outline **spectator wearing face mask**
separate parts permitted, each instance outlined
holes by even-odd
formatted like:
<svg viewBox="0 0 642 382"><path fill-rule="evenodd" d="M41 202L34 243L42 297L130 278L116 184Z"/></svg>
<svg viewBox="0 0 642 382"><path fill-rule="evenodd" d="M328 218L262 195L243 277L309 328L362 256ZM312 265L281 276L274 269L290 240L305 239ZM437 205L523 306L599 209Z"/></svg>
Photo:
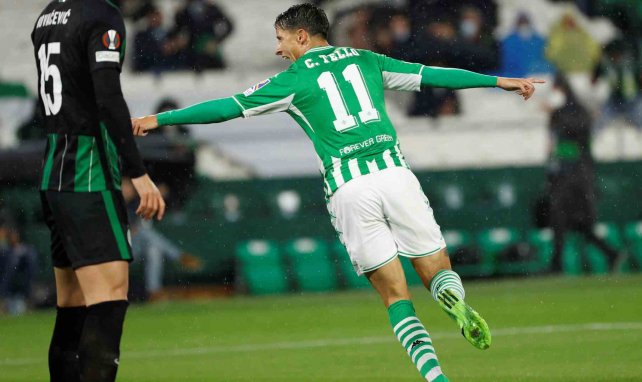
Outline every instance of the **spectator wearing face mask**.
<svg viewBox="0 0 642 382"><path fill-rule="evenodd" d="M552 68L544 56L544 52L546 41L534 28L528 15L524 13L520 13L517 17L513 30L501 42L501 75L509 77L526 77L537 72L538 74L551 72Z"/></svg>
<svg viewBox="0 0 642 382"><path fill-rule="evenodd" d="M461 9L459 24L458 41L460 48L460 63L456 66L476 71L488 72L497 69L499 63L498 46L491 33L485 26L485 21L483 13L477 8L473 6L466 6Z"/></svg>

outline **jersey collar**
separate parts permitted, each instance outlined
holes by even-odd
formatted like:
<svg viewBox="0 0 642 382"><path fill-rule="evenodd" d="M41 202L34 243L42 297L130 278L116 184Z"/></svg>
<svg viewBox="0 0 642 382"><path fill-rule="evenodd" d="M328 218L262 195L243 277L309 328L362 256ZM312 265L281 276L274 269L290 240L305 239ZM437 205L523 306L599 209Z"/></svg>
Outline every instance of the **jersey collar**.
<svg viewBox="0 0 642 382"><path fill-rule="evenodd" d="M334 48L334 46L330 45L326 46L323 46L312 48L307 51L302 55L304 56L308 54L332 48L333 50Z"/></svg>

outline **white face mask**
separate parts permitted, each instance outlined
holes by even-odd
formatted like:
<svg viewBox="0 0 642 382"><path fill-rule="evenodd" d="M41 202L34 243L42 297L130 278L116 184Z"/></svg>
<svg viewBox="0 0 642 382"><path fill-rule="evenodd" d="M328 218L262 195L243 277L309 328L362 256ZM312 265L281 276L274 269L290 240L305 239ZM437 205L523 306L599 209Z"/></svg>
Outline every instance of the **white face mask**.
<svg viewBox="0 0 642 382"><path fill-rule="evenodd" d="M550 94L548 98L548 102L549 106L553 109L558 109L562 107L566 104L567 100L567 97L565 93L560 90L553 90L551 94Z"/></svg>
<svg viewBox="0 0 642 382"><path fill-rule="evenodd" d="M460 30L463 36L467 38L473 37L477 35L479 31L478 25L473 21L469 20L464 20L460 25Z"/></svg>
<svg viewBox="0 0 642 382"><path fill-rule="evenodd" d="M533 31L531 27L527 25L521 25L520 27L519 25L517 32L519 36L523 39L529 39L532 37L533 33Z"/></svg>

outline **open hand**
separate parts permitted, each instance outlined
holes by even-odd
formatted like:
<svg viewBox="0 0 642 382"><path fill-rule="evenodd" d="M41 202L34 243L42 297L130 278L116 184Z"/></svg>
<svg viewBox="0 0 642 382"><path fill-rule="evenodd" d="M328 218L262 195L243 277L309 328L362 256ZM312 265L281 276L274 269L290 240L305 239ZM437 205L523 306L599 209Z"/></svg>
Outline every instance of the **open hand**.
<svg viewBox="0 0 642 382"><path fill-rule="evenodd" d="M546 82L540 79L532 78L512 78L498 77L497 86L498 87L508 91L515 91L516 93L524 98L524 100L528 100L533 94L535 90L535 84L542 84Z"/></svg>
<svg viewBox="0 0 642 382"><path fill-rule="evenodd" d="M133 185L140 198L140 204L136 212L137 215L144 219L149 220L153 218L156 214L158 220L162 219L165 212L165 203L161 195L159 190L147 174L140 177L130 179Z"/></svg>
<svg viewBox="0 0 642 382"><path fill-rule="evenodd" d="M131 118L133 133L136 136L146 136L150 130L154 129L158 127L158 121L156 115L147 116L138 118Z"/></svg>

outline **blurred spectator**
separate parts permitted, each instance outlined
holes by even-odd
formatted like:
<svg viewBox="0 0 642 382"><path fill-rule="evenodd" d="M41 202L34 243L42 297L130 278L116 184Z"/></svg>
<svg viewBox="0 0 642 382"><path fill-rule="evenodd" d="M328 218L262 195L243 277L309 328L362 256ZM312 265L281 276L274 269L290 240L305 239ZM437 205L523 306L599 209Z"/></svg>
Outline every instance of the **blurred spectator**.
<svg viewBox="0 0 642 382"><path fill-rule="evenodd" d="M169 38L169 31L163 27L163 15L158 8L153 6L145 7L144 21L146 28L136 34L134 41L134 48L133 69L136 71L151 71L158 72L179 69L183 64L180 60L179 52L187 47L188 42L186 37L179 35L173 38Z"/></svg>
<svg viewBox="0 0 642 382"><path fill-rule="evenodd" d="M159 299L162 295L162 285L165 258L179 264L187 270L196 271L202 267L200 259L180 249L153 227L153 221L146 221L138 217L135 213L138 203L136 193L129 179L123 179L122 186L123 197L127 205L129 217L131 234L131 245L134 259L141 259L144 264L145 288L149 300L154 301Z"/></svg>
<svg viewBox="0 0 642 382"><path fill-rule="evenodd" d="M218 6L208 0L186 0L185 6L180 9L175 16L175 25L170 34L170 39L186 39L188 48L183 51L186 67L199 71L206 69L221 68L226 67L222 55L221 43L229 36L233 29L233 24Z"/></svg>
<svg viewBox="0 0 642 382"><path fill-rule="evenodd" d="M591 153L591 129L592 121L590 113L578 102L568 83L563 77L559 76L556 80L551 105L554 109L551 114L549 126L551 139L549 169L548 167L549 183L551 224L554 234L554 248L551 271L559 273L562 269L562 254L566 236L569 231L575 231L581 234L591 243L604 252L608 259L610 270L614 267L619 254L593 232L593 227L596 221L596 205L594 163Z"/></svg>
<svg viewBox="0 0 642 382"><path fill-rule="evenodd" d="M190 131L186 126L182 125L172 125L170 126L163 126L159 128L151 130L149 134L161 134L171 140L178 138L184 138L189 137ZM171 110L175 110L180 108L179 104L175 99L171 98L163 98L158 104L155 110L156 114Z"/></svg>
<svg viewBox="0 0 642 382"><path fill-rule="evenodd" d="M611 93L607 101L601 110L601 114L596 126L599 131L606 126L614 119L622 116L629 123L638 128L642 128L642 98L640 94L640 85L642 81L642 73L632 48L625 40L618 40L609 44L605 50L605 56L598 70L598 76L605 78L610 85Z"/></svg>
<svg viewBox="0 0 642 382"><path fill-rule="evenodd" d="M565 75L576 74L592 74L600 60L601 52L600 46L578 23L575 15L570 12L566 12L562 17L558 23L553 26L550 32L548 44L546 47L546 57L553 64Z"/></svg>
<svg viewBox="0 0 642 382"><path fill-rule="evenodd" d="M492 32L485 28L486 21L481 11L477 8L473 6L464 6L461 11L459 22L459 37L458 42L461 46L461 56L455 66L461 68L477 71L487 72L497 69L499 62L498 47L493 37Z"/></svg>
<svg viewBox="0 0 642 382"><path fill-rule="evenodd" d="M241 209L240 200L235 194L226 194L224 197L222 202L223 214L224 219L228 222L233 223L237 222L243 218Z"/></svg>
<svg viewBox="0 0 642 382"><path fill-rule="evenodd" d="M528 15L524 13L520 13L517 17L515 25L511 33L504 38L501 43L501 52L502 62L501 75L507 77L526 77L531 74L536 73L547 73L551 71L551 66L544 57L545 39L537 33Z"/></svg>
<svg viewBox="0 0 642 382"><path fill-rule="evenodd" d="M0 228L0 299L4 300L7 311L11 314L21 314L26 310L27 302L32 298L32 287L37 274L38 264L38 255L34 247L23 242L20 233L16 228L3 225Z"/></svg>
<svg viewBox="0 0 642 382"><path fill-rule="evenodd" d="M33 100L34 106L32 115L22 122L18 127L16 133L19 141L42 140L46 137L45 129L43 127L43 122L42 115L38 106L39 101L37 98Z"/></svg>

